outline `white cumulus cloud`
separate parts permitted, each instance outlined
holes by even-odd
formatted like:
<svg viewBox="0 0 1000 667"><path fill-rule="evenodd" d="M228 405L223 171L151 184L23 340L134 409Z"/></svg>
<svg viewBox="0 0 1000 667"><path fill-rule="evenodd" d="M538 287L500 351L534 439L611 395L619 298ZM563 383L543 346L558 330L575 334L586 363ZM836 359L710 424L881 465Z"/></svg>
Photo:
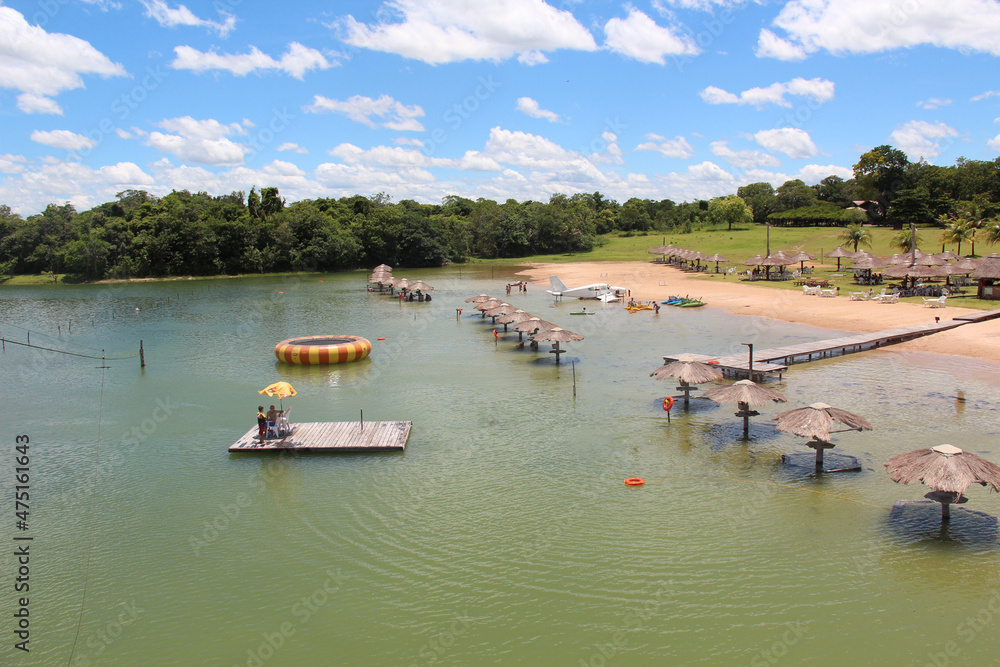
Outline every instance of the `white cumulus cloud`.
<svg viewBox="0 0 1000 667"><path fill-rule="evenodd" d="M243 163L245 153L251 150L247 146L233 142L228 136L245 134L245 130L239 123L225 124L213 119L199 120L187 116L160 121L157 125L167 132L154 131L148 134L145 143L163 153L175 155L182 160L207 165L238 165Z"/></svg>
<svg viewBox="0 0 1000 667"><path fill-rule="evenodd" d="M699 51L697 45L688 37L677 34L669 28L660 26L647 15L632 7L626 19L612 18L604 26L605 36L605 46L612 51L645 63L665 64L665 57L672 55L696 55Z"/></svg>
<svg viewBox="0 0 1000 667"><path fill-rule="evenodd" d="M766 87L757 87L744 90L738 95L714 86L708 86L699 93L704 101L711 104L749 104L760 108L768 104L786 107L792 106L786 95L806 97L820 103L830 101L834 96L835 84L828 80L819 78L807 79L799 77L783 83L778 82Z"/></svg>
<svg viewBox="0 0 1000 667"><path fill-rule="evenodd" d="M818 149L807 132L797 128L781 128L759 131L753 136L757 143L766 149L782 153L796 159L812 157L818 153Z"/></svg>
<svg viewBox="0 0 1000 667"><path fill-rule="evenodd" d="M977 51L995 56L1000 55L1000 5L996 0L951 0L947 2L872 2L868 0L790 0L781 10L772 24L786 32L787 38L779 37L769 30L761 30L757 56L794 60L819 51L825 51L836 55L870 53L927 45L957 50L962 52Z"/></svg>
<svg viewBox="0 0 1000 667"><path fill-rule="evenodd" d="M932 158L941 154L941 142L958 136L958 131L942 122L933 123L924 121L910 121L894 130L890 136L893 144L905 152L912 161L921 158Z"/></svg>
<svg viewBox="0 0 1000 667"><path fill-rule="evenodd" d="M519 97L516 103L516 108L530 117L542 119L552 122L559 122L560 118L559 114L547 110L541 109L539 103L530 97Z"/></svg>
<svg viewBox="0 0 1000 667"><path fill-rule="evenodd" d="M97 142L83 135L66 130L41 131L37 130L30 135L30 139L35 142L52 147L73 151L95 148Z"/></svg>
<svg viewBox="0 0 1000 667"><path fill-rule="evenodd" d="M309 152L307 148L300 146L296 143L292 142L286 142L279 145L276 150L280 152L284 152L291 151L300 154L306 154Z"/></svg>
<svg viewBox="0 0 1000 667"><path fill-rule="evenodd" d="M425 115L423 109L418 105L407 106L388 95L382 95L377 99L357 94L345 100L334 100L315 94L313 103L302 108L308 112L317 114L326 113L335 113L343 115L356 122L361 123L371 128L382 127L398 131L423 131L425 127L416 119Z"/></svg>
<svg viewBox="0 0 1000 667"><path fill-rule="evenodd" d="M224 38L235 27L236 17L230 13L220 10L223 18L222 22L199 18L183 4L171 9L164 0L142 0L148 16L154 19L162 26L167 27L184 26L205 27L215 31Z"/></svg>
<svg viewBox="0 0 1000 667"><path fill-rule="evenodd" d="M112 61L86 41L67 34L49 33L39 26L29 25L21 13L9 7L0 6L0 87L20 91L18 106L25 113L61 114L62 110L53 98L63 91L85 87L81 75L94 74L104 77L127 75L123 66Z"/></svg>
<svg viewBox="0 0 1000 667"><path fill-rule="evenodd" d="M237 77L267 71L279 71L301 80L308 71L315 69L327 69L335 65L320 51L306 47L297 42L291 42L286 51L280 58L276 59L254 47L246 54L221 54L214 51L203 52L187 45L174 47L176 56L170 66L175 69L189 70L199 72L218 70L228 71Z"/></svg>
<svg viewBox="0 0 1000 667"><path fill-rule="evenodd" d="M636 146L635 151L656 151L669 158L688 159L694 154L694 149L684 137L678 136L672 140L668 140L664 137L653 133L647 133L645 136L646 141Z"/></svg>
<svg viewBox="0 0 1000 667"><path fill-rule="evenodd" d="M710 149L714 155L720 157L730 164L740 169L747 170L758 166L771 167L777 167L781 165L780 159L762 151L750 150L736 151L729 147L727 141L715 141L710 144Z"/></svg>
<svg viewBox="0 0 1000 667"><path fill-rule="evenodd" d="M356 47L392 53L432 64L439 64L469 60L485 60L500 61L515 57L528 66L546 61L544 53L560 49L591 51L597 48L592 36L569 11L555 8L542 0L483 0L473 3L466 0L395 0L386 4L396 21L386 20L371 24L365 24L348 15L336 23L344 42Z"/></svg>

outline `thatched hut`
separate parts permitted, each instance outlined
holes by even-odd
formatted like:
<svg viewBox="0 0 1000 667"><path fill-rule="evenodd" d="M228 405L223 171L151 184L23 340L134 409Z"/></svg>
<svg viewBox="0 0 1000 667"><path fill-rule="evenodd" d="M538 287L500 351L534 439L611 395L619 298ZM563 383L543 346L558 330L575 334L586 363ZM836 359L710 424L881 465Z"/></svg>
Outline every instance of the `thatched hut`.
<svg viewBox="0 0 1000 667"><path fill-rule="evenodd" d="M925 496L942 504L942 521L950 520L950 504L967 502L963 495L971 484L979 484L1000 493L1000 466L980 457L948 444L943 445L920 449L891 457L884 465L888 474L894 482L906 484L918 481L933 490Z"/></svg>
<svg viewBox="0 0 1000 667"><path fill-rule="evenodd" d="M977 297L981 299L989 299L993 300L1000 299L1000 285L997 284L1000 279L1000 254L994 253L979 260L978 266L972 274L972 278L978 280Z"/></svg>
<svg viewBox="0 0 1000 667"><path fill-rule="evenodd" d="M690 393L693 385L720 380L723 378L723 372L718 367L702 362L696 358L681 354L677 359L653 371L650 376L658 380L666 380L672 377L677 378L681 386L676 387L676 391L683 391L684 407L689 408Z"/></svg>
<svg viewBox="0 0 1000 667"><path fill-rule="evenodd" d="M847 427L839 430L872 430L871 424L864 418L851 412L822 403L815 403L810 405L781 413L774 418L777 430L812 439L805 444L816 451L816 471L822 471L824 463L824 450L836 446L830 442L830 434L836 431L831 430L837 422Z"/></svg>
<svg viewBox="0 0 1000 667"><path fill-rule="evenodd" d="M731 385L715 387L705 392L705 397L710 399L720 404L727 403L735 403L739 406L735 416L743 417L744 422L743 435L744 439L748 438L749 426L749 417L759 415L757 411L750 410L750 407L762 405L772 402L787 402L786 396L776 391L759 385L748 379L738 381Z"/></svg>

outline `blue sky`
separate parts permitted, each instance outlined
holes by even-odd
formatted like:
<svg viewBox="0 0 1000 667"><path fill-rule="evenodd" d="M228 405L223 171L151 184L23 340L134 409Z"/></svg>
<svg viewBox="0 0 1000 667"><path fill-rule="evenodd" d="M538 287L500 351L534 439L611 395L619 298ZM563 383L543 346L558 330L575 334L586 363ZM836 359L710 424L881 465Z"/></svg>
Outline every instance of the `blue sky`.
<svg viewBox="0 0 1000 667"><path fill-rule="evenodd" d="M67 201L83 211L130 187L163 195L180 188L217 194L275 185L287 200L385 192L393 198L435 203L448 194L490 199L547 200L552 193L599 192L622 202L631 197L687 201L732 193L745 183L800 178L811 185L832 174L847 178L861 153L885 142L933 164L952 165L958 157L993 161L1000 153L1000 3L994 0L793 0L785 3L724 0L661 0L620 3L579 0L418 0L261 3L248 0L176 3L166 0L0 0L0 202L25 215Z"/></svg>

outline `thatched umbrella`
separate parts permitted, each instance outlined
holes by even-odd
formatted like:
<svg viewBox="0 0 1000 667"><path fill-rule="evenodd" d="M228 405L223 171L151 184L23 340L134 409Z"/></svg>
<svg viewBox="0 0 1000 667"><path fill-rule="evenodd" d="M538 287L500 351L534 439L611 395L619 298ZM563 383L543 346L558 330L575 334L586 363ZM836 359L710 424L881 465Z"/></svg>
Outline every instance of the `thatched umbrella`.
<svg viewBox="0 0 1000 667"><path fill-rule="evenodd" d="M937 253L935 256L943 260L950 261L959 260L963 258L950 250L945 250L940 253Z"/></svg>
<svg viewBox="0 0 1000 667"><path fill-rule="evenodd" d="M564 342L584 340L583 336L567 330L558 327L554 327L549 329L541 330L532 335L533 342L554 342L553 349L549 352L556 355L556 363L558 364L560 360L560 356L565 350L560 349L560 343Z"/></svg>
<svg viewBox="0 0 1000 667"><path fill-rule="evenodd" d="M712 255L707 257L705 261L714 261L716 264L716 273L720 272L719 271L719 262L729 262L728 258L716 253Z"/></svg>
<svg viewBox="0 0 1000 667"><path fill-rule="evenodd" d="M501 303L495 307L483 311L484 315L492 318L493 323L496 323L498 317L511 313L518 309L518 307L508 303Z"/></svg>
<svg viewBox="0 0 1000 667"><path fill-rule="evenodd" d="M890 266L884 270L883 275L894 278L909 278L915 280L917 278L946 277L950 275L948 268L941 266L907 265L900 264Z"/></svg>
<svg viewBox="0 0 1000 667"><path fill-rule="evenodd" d="M467 303L480 303L496 298L484 294L480 294L480 295L468 298L464 301Z"/></svg>
<svg viewBox="0 0 1000 667"><path fill-rule="evenodd" d="M705 392L705 397L719 403L736 403L739 411L734 415L743 417L744 423L744 438L748 438L749 424L749 417L758 415L758 412L750 410L751 406L763 405L769 402L787 402L786 397L777 391L759 385L750 380L741 380L731 385L715 387Z"/></svg>
<svg viewBox="0 0 1000 667"><path fill-rule="evenodd" d="M540 330L555 328L555 324L541 319L537 317L533 316L525 320L511 325L511 329L524 333L533 333Z"/></svg>
<svg viewBox="0 0 1000 667"><path fill-rule="evenodd" d="M690 385L719 380L723 378L723 373L718 367L699 361L695 358L687 355L680 355L676 360L666 364L651 373L650 376L658 380L666 380L672 377L677 378L681 386L675 389L684 392L684 407L688 409L691 389Z"/></svg>
<svg viewBox="0 0 1000 667"><path fill-rule="evenodd" d="M495 297L490 297L489 299L475 304L474 308L483 312L490 310L504 303L503 301Z"/></svg>
<svg viewBox="0 0 1000 667"><path fill-rule="evenodd" d="M915 258L914 264L924 266L940 266L947 263L945 260L933 254L921 254Z"/></svg>
<svg viewBox="0 0 1000 667"><path fill-rule="evenodd" d="M800 270L804 270L804 261L811 261L816 259L816 257L810 254L803 251L799 251L801 252L792 255L790 259L800 262Z"/></svg>
<svg viewBox="0 0 1000 667"><path fill-rule="evenodd" d="M408 290L413 291L425 292L435 289L423 281L418 280L410 283Z"/></svg>
<svg viewBox="0 0 1000 667"><path fill-rule="evenodd" d="M409 290L410 282L407 278L398 278L393 280L393 284L395 288L401 291Z"/></svg>
<svg viewBox="0 0 1000 667"><path fill-rule="evenodd" d="M373 269L373 272L380 272L378 271L390 272L394 269L390 266L384 263L377 266Z"/></svg>
<svg viewBox="0 0 1000 667"><path fill-rule="evenodd" d="M760 266L760 265L764 258L759 254L755 256L744 261L743 264L747 266Z"/></svg>
<svg viewBox="0 0 1000 667"><path fill-rule="evenodd" d="M896 455L884 463L886 470L894 482L907 484L918 480L933 490L925 496L942 504L942 521L950 520L950 504L967 502L963 494L974 482L1000 492L1000 466L980 457L948 444L931 447Z"/></svg>
<svg viewBox="0 0 1000 667"><path fill-rule="evenodd" d="M837 431L830 430L837 421L848 428L840 430L872 430L870 423L862 417L853 413L821 403L815 403L806 407L798 408L778 414L774 419L779 423L775 426L778 430L791 433L795 435L812 438L806 445L816 450L816 470L821 471L823 467L824 450L835 447L830 441L830 434Z"/></svg>
<svg viewBox="0 0 1000 667"><path fill-rule="evenodd" d="M496 319L496 322L503 324L505 333L508 329L508 325L524 321L529 319L534 316L520 309L518 309L506 314L502 315ZM519 341L521 338L523 332L519 332Z"/></svg>
<svg viewBox="0 0 1000 667"><path fill-rule="evenodd" d="M840 263L841 258L846 257L852 257L854 254L839 246L829 253L826 254L826 257L835 258L837 259L837 272L841 270Z"/></svg>
<svg viewBox="0 0 1000 667"><path fill-rule="evenodd" d="M707 260L709 259L709 256L699 251L691 251L689 255L685 258L689 260L694 260L696 263L696 267L700 265L700 261Z"/></svg>
<svg viewBox="0 0 1000 667"><path fill-rule="evenodd" d="M766 257L761 260L760 265L765 266L766 274L769 276L770 267L787 266L795 263L795 260L780 251L778 251Z"/></svg>

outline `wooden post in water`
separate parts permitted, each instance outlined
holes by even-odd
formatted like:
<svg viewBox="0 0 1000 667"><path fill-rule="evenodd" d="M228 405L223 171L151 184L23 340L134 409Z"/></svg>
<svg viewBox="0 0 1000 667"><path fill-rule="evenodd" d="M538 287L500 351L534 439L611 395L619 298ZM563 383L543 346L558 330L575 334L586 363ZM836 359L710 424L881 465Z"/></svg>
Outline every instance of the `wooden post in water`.
<svg viewBox="0 0 1000 667"><path fill-rule="evenodd" d="M144 370L145 366L144 351L143 341L141 338L140 343L140 348L139 352L140 360L140 365Z"/></svg>
<svg viewBox="0 0 1000 667"><path fill-rule="evenodd" d="M360 428L362 432L363 430L364 425L363 418L363 409L361 409L360 412Z"/></svg>
<svg viewBox="0 0 1000 667"><path fill-rule="evenodd" d="M573 382L573 393L574 399L576 396L576 389L575 366L575 361L574 359L571 363Z"/></svg>

